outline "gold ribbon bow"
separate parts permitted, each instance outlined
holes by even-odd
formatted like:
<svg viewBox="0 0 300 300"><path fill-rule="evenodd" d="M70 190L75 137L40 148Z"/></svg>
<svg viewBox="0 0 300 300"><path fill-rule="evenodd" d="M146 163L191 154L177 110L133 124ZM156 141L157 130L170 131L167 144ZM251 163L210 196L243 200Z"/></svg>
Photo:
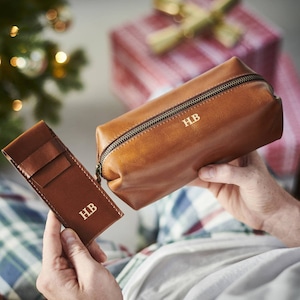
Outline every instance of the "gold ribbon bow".
<svg viewBox="0 0 300 300"><path fill-rule="evenodd" d="M153 0L154 8L176 18L180 18L179 25L173 25L150 34L147 38L147 43L154 54L162 54L173 48L185 38L191 38L208 30L209 30L214 37L226 47L233 47L240 39L243 33L240 27L236 25L226 23L224 20L224 15L240 2L239 0L216 0L209 10L204 9L197 5L192 3L185 3L181 0Z"/></svg>

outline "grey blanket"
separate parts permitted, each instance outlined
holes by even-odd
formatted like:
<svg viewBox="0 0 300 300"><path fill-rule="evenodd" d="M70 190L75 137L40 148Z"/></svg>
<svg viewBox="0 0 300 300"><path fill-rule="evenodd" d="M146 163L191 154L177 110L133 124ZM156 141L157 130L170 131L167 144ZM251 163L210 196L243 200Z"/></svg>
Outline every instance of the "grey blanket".
<svg viewBox="0 0 300 300"><path fill-rule="evenodd" d="M219 299L224 300L241 299L245 300L252 299L268 299L273 300L300 299L300 248L286 248L275 238L268 236L225 237L182 241L162 247L147 259L136 271L123 290L124 298L128 300L158 299L171 300Z"/></svg>

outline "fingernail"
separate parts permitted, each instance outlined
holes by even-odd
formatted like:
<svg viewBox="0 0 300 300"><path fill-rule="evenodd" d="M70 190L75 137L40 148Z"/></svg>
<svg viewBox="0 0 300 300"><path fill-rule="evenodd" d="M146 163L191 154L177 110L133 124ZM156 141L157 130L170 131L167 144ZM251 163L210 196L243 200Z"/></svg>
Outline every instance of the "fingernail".
<svg viewBox="0 0 300 300"><path fill-rule="evenodd" d="M212 166L208 166L206 167L202 167L204 168L200 169L199 176L203 179L212 179L215 175L215 170Z"/></svg>
<svg viewBox="0 0 300 300"><path fill-rule="evenodd" d="M74 231L71 229L65 229L62 234L63 237L66 243L69 244L73 243L75 240L76 239Z"/></svg>

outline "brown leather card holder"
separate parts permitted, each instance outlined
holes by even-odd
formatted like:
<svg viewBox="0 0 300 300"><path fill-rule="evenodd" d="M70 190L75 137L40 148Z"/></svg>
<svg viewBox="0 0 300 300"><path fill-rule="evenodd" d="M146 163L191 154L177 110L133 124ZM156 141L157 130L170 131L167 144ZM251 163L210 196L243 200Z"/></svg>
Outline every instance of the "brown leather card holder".
<svg viewBox="0 0 300 300"><path fill-rule="evenodd" d="M40 121L9 144L2 151L6 157L18 170L53 211L64 226L69 227L76 231L79 236L84 243L88 244L98 235L113 223L123 216L122 212L110 198L97 182L74 156L51 129L47 125L44 121Z"/></svg>

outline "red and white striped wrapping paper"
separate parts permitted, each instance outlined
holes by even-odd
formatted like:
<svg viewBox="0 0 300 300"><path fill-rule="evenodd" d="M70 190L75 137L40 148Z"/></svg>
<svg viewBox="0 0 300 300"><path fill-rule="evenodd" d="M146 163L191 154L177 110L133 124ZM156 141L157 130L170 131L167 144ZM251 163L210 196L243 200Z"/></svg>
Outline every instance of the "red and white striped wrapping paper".
<svg viewBox="0 0 300 300"><path fill-rule="evenodd" d="M197 36L182 43L164 55L158 56L152 54L146 43L146 38L148 34L173 24L173 19L167 15L154 11L148 15L114 29L110 33L112 56L112 88L115 94L131 109L139 106L148 100L197 76L232 57L237 56L272 83L274 82L274 76L282 39L280 30L272 24L252 12L241 3L231 11L226 17L227 22L238 24L246 31L242 39L233 49L226 48L212 37ZM203 7L210 5L211 0L192 0Z"/></svg>
<svg viewBox="0 0 300 300"><path fill-rule="evenodd" d="M297 169L300 156L300 120L299 116L300 108L300 80L296 70L291 59L287 54L282 54L279 60L278 64L274 87L276 94L282 98L284 117L284 126L283 135L281 139L261 148L260 152L265 158L268 164L275 173L280 176L285 176L294 175Z"/></svg>

